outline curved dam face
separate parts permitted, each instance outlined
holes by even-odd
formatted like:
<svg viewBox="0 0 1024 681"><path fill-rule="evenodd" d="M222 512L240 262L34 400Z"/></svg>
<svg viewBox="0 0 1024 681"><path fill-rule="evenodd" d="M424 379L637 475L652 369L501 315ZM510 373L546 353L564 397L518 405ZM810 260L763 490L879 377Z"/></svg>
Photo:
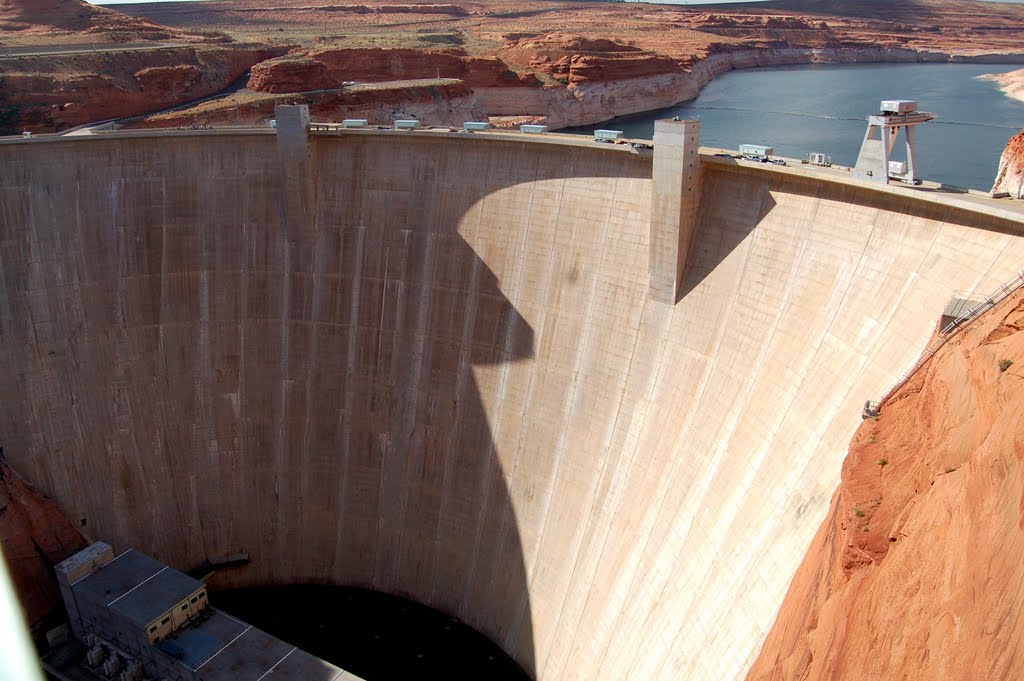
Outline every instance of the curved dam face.
<svg viewBox="0 0 1024 681"><path fill-rule="evenodd" d="M652 196L651 159L611 146L422 133L313 134L301 171L291 166L271 133L251 132L156 133L0 142L0 377L8 388L0 406L6 459L96 538L137 547L183 569L247 552L252 562L214 577L221 587L313 582L366 587L409 597L463 619L503 647L533 678L739 679L753 660L794 572L825 513L864 400L878 398L919 355L954 290L989 292L1024 263L1022 224L947 205L841 182L705 159L697 222L676 305L651 300L647 269Z"/></svg>

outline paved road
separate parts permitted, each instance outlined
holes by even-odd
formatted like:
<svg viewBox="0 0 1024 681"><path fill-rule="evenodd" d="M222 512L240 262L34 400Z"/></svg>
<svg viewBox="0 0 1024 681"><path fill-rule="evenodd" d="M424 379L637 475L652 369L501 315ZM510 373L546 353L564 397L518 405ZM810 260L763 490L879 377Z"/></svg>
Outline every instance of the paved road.
<svg viewBox="0 0 1024 681"><path fill-rule="evenodd" d="M105 44L86 44L73 46L63 45L12 47L0 47L0 59L14 58L28 56L44 56L78 54L98 52L113 52L166 49L184 47L186 43L126 43L113 45Z"/></svg>

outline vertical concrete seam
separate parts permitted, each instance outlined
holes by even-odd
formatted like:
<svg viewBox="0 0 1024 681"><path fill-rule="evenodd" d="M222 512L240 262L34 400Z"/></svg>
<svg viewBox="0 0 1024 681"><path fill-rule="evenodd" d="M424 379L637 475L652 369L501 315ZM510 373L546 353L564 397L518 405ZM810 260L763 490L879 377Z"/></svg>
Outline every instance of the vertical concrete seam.
<svg viewBox="0 0 1024 681"><path fill-rule="evenodd" d="M585 537L591 536L590 530L595 509L599 502L598 493L589 494L591 501L584 520L580 525L579 538L573 551L572 565L565 579L565 586L562 590L562 596L554 626L554 634L543 663L537 666L538 673L547 667L564 612L565 605L581 558L579 548ZM596 300L599 295L598 286L604 267L604 262L607 255L612 215L614 211L619 183L613 183L611 199L603 223L600 258L593 276L590 299L587 309L585 319L594 319L593 310ZM625 371L614 418L611 420L610 429L602 444L601 464L593 477L597 480L591 489L599 491L607 473L609 454L609 440L613 436L622 406L623 397L628 383L629 369L632 365L637 343L637 334L634 333L631 354ZM582 365L590 338L590 324L588 324L586 334L580 346L581 350L579 364ZM578 365L573 386L574 397L578 386L579 367ZM570 422L575 408L574 400L562 437ZM643 305L645 309L647 299L645 295ZM638 318L642 319L643 308ZM575 633L570 640L575 641Z"/></svg>
<svg viewBox="0 0 1024 681"><path fill-rule="evenodd" d="M689 413L683 426L679 431L679 441L685 442L686 436L701 408L710 380L717 364L719 350L724 339L722 329L728 327L739 292L738 287L734 287L730 298L720 319L714 346L708 354L704 372L694 405L694 409ZM657 500L655 505L657 509L652 518L653 524L644 543L644 547L628 593L633 594L636 588L636 580L640 577L639 570L644 558L649 552L655 526L662 515L671 480L675 479L684 457L674 456L668 475L663 478L661 488L655 496ZM645 639L652 611L647 616L638 636L641 642ZM637 656L641 654L642 645L637 645L627 668L631 670L634 666ZM739 278L741 282L744 278L749 254L749 246L743 256L743 263ZM759 189L761 197L762 206L767 188L762 184ZM668 580L659 590L659 595L655 602L660 602ZM698 214L696 224L702 224ZM607 652L603 659L607 659Z"/></svg>

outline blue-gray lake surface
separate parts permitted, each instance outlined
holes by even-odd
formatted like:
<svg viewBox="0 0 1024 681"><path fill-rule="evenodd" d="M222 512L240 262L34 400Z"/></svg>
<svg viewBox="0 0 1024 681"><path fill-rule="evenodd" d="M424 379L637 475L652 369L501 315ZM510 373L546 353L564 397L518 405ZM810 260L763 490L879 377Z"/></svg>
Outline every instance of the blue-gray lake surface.
<svg viewBox="0 0 1024 681"><path fill-rule="evenodd" d="M999 158L1009 138L1024 128L1024 102L1005 96L992 81L978 79L978 75L1016 70L1021 65L951 64L847 64L843 65L807 65L743 69L719 75L705 87L697 99L678 106L622 118L592 126L564 130L588 134L597 128L621 129L630 137L651 139L655 119L677 116L701 119L701 145L735 150L742 143L771 145L778 156L805 158L810 151L829 154L835 164L853 166L866 130L866 115L877 112L882 99L916 99L921 110L935 112L938 120L917 126L917 169L920 177L958 186L989 190L996 174ZM902 158L902 134L894 158Z"/></svg>

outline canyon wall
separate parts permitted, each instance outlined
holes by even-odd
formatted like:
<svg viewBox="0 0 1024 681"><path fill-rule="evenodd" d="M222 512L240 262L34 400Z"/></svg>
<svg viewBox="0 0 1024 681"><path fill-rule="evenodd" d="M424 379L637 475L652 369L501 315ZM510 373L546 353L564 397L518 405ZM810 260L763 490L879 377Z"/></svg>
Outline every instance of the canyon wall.
<svg viewBox="0 0 1024 681"><path fill-rule="evenodd" d="M864 401L876 397L918 356L954 290L989 291L1024 261L1024 226L1012 211L898 187L878 188L808 170L703 157L700 208L679 302L672 307L651 300L647 275L652 161L624 147L559 136L383 132L317 133L293 166L282 167L273 130L169 131L0 141L0 376L9 391L0 408L8 463L99 538L139 548L183 569L247 551L250 564L218 573L211 587L310 582L357 585L408 596L465 620L503 647L534 678L742 679L824 514Z"/></svg>
<svg viewBox="0 0 1024 681"><path fill-rule="evenodd" d="M184 111L172 111L148 117L132 124L132 128L166 128L185 125L221 126L264 125L273 118L276 105L302 103L308 105L313 121L338 122L346 118L367 118L371 124L391 124L396 119L417 119L435 125L461 126L464 121L486 120L487 116L480 107L480 100L464 82L456 80L433 81L407 81L383 87L357 87L315 93L266 95L244 100L213 100Z"/></svg>
<svg viewBox="0 0 1024 681"><path fill-rule="evenodd" d="M0 79L6 91L0 103L0 135L18 134L23 131L52 132L88 123L147 113L219 92L240 78L254 64L280 53L283 50L251 46L226 47L182 47L121 52L86 52L74 55L40 55L14 56L0 61Z"/></svg>

